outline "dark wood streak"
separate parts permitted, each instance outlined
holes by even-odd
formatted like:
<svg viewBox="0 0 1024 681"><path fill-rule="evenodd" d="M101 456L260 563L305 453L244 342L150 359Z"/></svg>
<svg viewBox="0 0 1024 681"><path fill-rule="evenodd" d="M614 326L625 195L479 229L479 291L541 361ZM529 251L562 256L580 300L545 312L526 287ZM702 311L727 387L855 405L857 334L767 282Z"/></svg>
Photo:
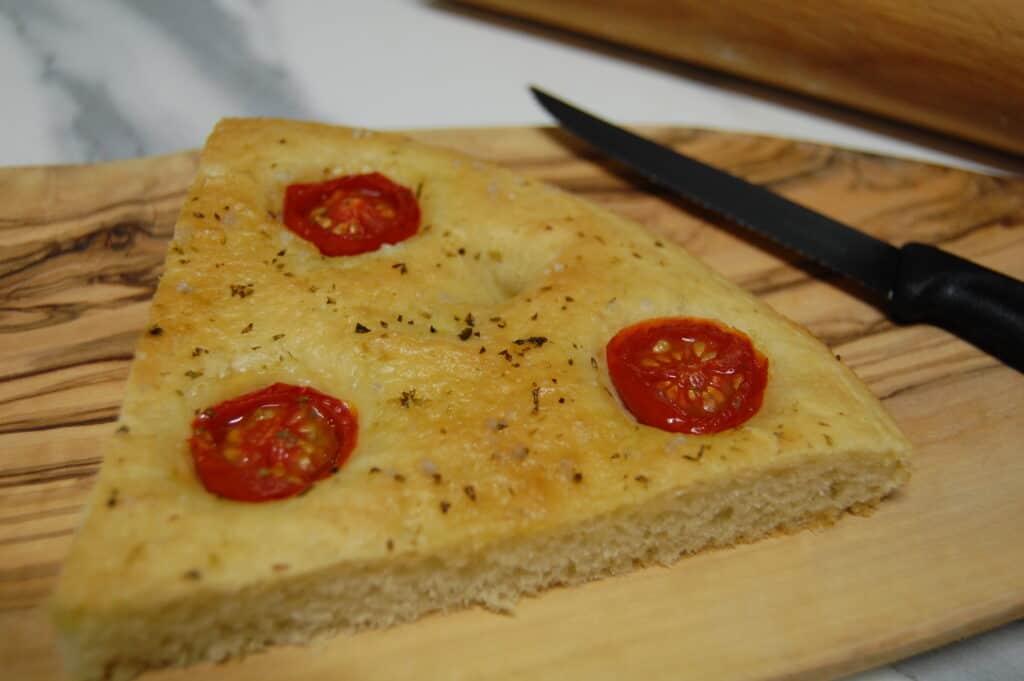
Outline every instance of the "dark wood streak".
<svg viewBox="0 0 1024 681"><path fill-rule="evenodd" d="M116 252L129 250L136 242L136 233L142 233L152 238L162 236L156 228L161 225L138 221L126 222L122 221L111 225L98 225L91 231L59 241L43 241L27 245L32 249L21 252L17 259L1 261L3 266L2 276L9 277L19 274L44 261L67 254L81 254L97 246L100 250Z"/></svg>
<svg viewBox="0 0 1024 681"><path fill-rule="evenodd" d="M45 539L49 539L66 536L70 536L75 529L70 527L65 529L37 533L30 535L19 536L7 538L0 538L0 546L5 545L10 545L22 543L27 543Z"/></svg>
<svg viewBox="0 0 1024 681"><path fill-rule="evenodd" d="M567 191L592 197L597 196L637 198L638 188L647 195L668 198L672 196L670 192L655 187L645 180L623 168L612 166L614 174L609 177L596 178L581 169L578 177L574 176L554 178L553 183ZM814 165L771 178L759 178L758 174L766 172L758 166L746 169L724 169L757 184L780 192L790 185L800 184L810 179L819 180L835 166L838 170L838 162L831 158L826 162Z"/></svg>
<svg viewBox="0 0 1024 681"><path fill-rule="evenodd" d="M80 480L89 479L95 476L98 472L99 468L99 463L94 467L87 470L74 470L48 476L31 478L26 477L8 481L0 478L0 489L5 488L25 488L37 485L45 485L68 480Z"/></svg>
<svg viewBox="0 0 1024 681"><path fill-rule="evenodd" d="M38 588L25 590L22 602L14 601L11 603L0 602L0 614L15 613L24 613L27 611L31 612L37 610L40 602L44 601L49 592L49 588L37 587Z"/></svg>
<svg viewBox="0 0 1024 681"><path fill-rule="evenodd" d="M766 270L760 270L747 277L736 282L748 291L758 296L764 296L811 285L828 278L813 278L795 271L789 267L780 266Z"/></svg>
<svg viewBox="0 0 1024 681"><path fill-rule="evenodd" d="M48 561L0 569L0 612L23 610L36 607L47 597L51 585L60 572L61 563L54 561Z"/></svg>
<svg viewBox="0 0 1024 681"><path fill-rule="evenodd" d="M755 183L777 190L809 180L819 181L836 171L845 170L847 165L862 156L873 157L855 152L823 148L813 144L794 142L768 145L769 154L762 153L767 138L745 137L748 143L745 156L725 160L704 158L699 149L690 149L715 134L707 131L700 131L690 135L663 134L656 131L647 138ZM554 183L565 189L578 192L596 191L596 187L583 185L577 181L559 176L554 170L570 167L580 167L580 174L593 178L593 173L580 166L580 162L596 165L606 170L610 174L599 178L602 182L616 179L633 187L640 185L649 190L646 182L617 162L559 131L551 134L562 144L573 151L572 157L527 157L505 165L537 174L554 173Z"/></svg>
<svg viewBox="0 0 1024 681"><path fill-rule="evenodd" d="M5 516L0 516L0 525L15 525L32 521L68 515L74 515L79 513L82 509L82 505L78 504L76 505L59 507L42 511ZM3 476L2 471L0 473L0 480Z"/></svg>
<svg viewBox="0 0 1024 681"><path fill-rule="evenodd" d="M22 227L40 227L71 220L82 222L101 217L119 209L137 209L141 214L152 210L155 204L166 202L179 202L184 196L186 188L182 187L168 192L108 203L104 203L88 210L67 216L63 215L54 217L44 220L17 218L6 218L0 215L0 228Z"/></svg>
<svg viewBox="0 0 1024 681"><path fill-rule="evenodd" d="M0 382L27 378L46 373L76 368L93 364L112 362L131 362L135 345L142 328L125 331L98 339L68 346L66 350L56 351L33 357L31 366L24 371L12 373L0 378Z"/></svg>
<svg viewBox="0 0 1024 681"><path fill-rule="evenodd" d="M62 380L57 380L61 378L54 372L54 382L44 388L22 393L17 393L5 400L0 400L0 406L46 396L66 390L110 382L112 380L123 380L127 371L116 371L108 369L107 371L99 371L78 375ZM87 366L87 363L78 366Z"/></svg>
<svg viewBox="0 0 1024 681"><path fill-rule="evenodd" d="M738 173L741 167L753 167L779 162L802 162L822 156L844 158L845 153L855 157L882 158L863 153L832 149L809 143L788 141L752 135L731 134L731 148L743 147L741 154L718 156L716 160L723 168L727 167ZM542 129L543 134L553 139L562 149L564 153L553 153L542 156L528 155L497 159L506 167L539 171L549 171L581 162L602 165L607 162L607 156L561 129L550 127ZM641 136L704 161L711 163L702 147L706 144L721 153L721 132L698 129L679 130L658 127L640 126L633 129Z"/></svg>
<svg viewBox="0 0 1024 681"><path fill-rule="evenodd" d="M16 484L39 484L72 478L90 477L97 471L101 461L100 457L90 457L86 458L70 460L57 464L7 469L0 469L0 486L12 486Z"/></svg>
<svg viewBox="0 0 1024 681"><path fill-rule="evenodd" d="M784 171L786 162L791 162L795 155L793 146L788 146L767 158L759 159L755 162L737 165L723 169L746 180L778 192L783 192L789 187L809 181L819 182L836 173L843 171L843 152L833 151L816 154L800 154L800 162L797 170L791 170L773 178L772 173L779 173L780 165Z"/></svg>
<svg viewBox="0 0 1024 681"><path fill-rule="evenodd" d="M39 563L11 568L6 568L0 569L0 583L5 582L19 581L43 578L56 576L59 572L60 568L60 564L56 562L51 562L47 563Z"/></svg>
<svg viewBox="0 0 1024 681"><path fill-rule="evenodd" d="M868 323L859 325L855 332L842 334L819 334L819 339L824 343L831 348L837 348L871 336L879 334L894 328L894 324L884 318L878 318Z"/></svg>
<svg viewBox="0 0 1024 681"><path fill-rule="evenodd" d="M151 299L155 291L155 283L151 288L140 294L127 296L103 303L82 303L46 304L21 308L0 308L0 333L16 333L32 331L72 323L91 311L122 308L126 303L143 302ZM33 321L12 322L2 323L5 317L20 315L36 315Z"/></svg>
<svg viewBox="0 0 1024 681"><path fill-rule="evenodd" d="M1014 228L1020 224L1024 215L1007 214L1004 210L976 217L966 214L964 210L946 209L949 213L945 211L934 211L934 204L930 204L933 211L923 216L915 215L914 207L908 206L871 215L868 219L863 221L864 225L903 223L909 218L916 222L941 222L945 224L941 230L930 232L925 238L913 237L915 240L924 241L935 244L948 243L968 236L977 231L994 227Z"/></svg>
<svg viewBox="0 0 1024 681"><path fill-rule="evenodd" d="M171 231L152 224L134 222L115 224L66 241L49 244L33 251L16 267L9 267L9 272L0 282L0 294L6 304L0 307L0 333L16 333L61 325L77 319L91 310L120 306L126 303L147 300L154 294ZM57 303L38 303L34 301L47 295L70 290L86 291L88 287L101 284L125 286L127 293L101 301L76 301ZM29 320L18 319L27 315Z"/></svg>
<svg viewBox="0 0 1024 681"><path fill-rule="evenodd" d="M929 389L937 385L956 382L964 377L968 377L995 371L1002 371L1006 368L996 360L992 359L981 366L971 369L958 368L942 374L930 380L920 381L896 389L879 396L881 400L886 401Z"/></svg>
<svg viewBox="0 0 1024 681"><path fill-rule="evenodd" d="M1007 216L997 216L982 219L975 223L969 224L958 230L938 234L929 243L940 246L948 246L970 237L979 232L992 229L1019 229L1022 222Z"/></svg>
<svg viewBox="0 0 1024 681"><path fill-rule="evenodd" d="M0 616L4 616L0 620L0 627L2 627L5 621L16 621L25 618L32 618L36 613L45 611L40 606L46 599L50 589L39 585L23 587L15 585L19 587L17 595L21 598L14 598L9 601L5 600L0 601ZM57 668L55 660L52 667ZM53 678L60 678L53 675L49 675ZM26 649L22 648L23 654Z"/></svg>
<svg viewBox="0 0 1024 681"><path fill-rule="evenodd" d="M51 326L65 324L78 318L80 311L76 306L62 305L40 305L27 309L0 307L0 333L6 333L10 334L30 331ZM31 317L31 321L10 321L11 318L16 318L23 315Z"/></svg>
<svg viewBox="0 0 1024 681"><path fill-rule="evenodd" d="M95 408L75 414L73 418L51 419L24 419L8 421L0 424L0 435L31 432L79 426L93 425L114 422L117 417L119 410L118 405L110 408Z"/></svg>

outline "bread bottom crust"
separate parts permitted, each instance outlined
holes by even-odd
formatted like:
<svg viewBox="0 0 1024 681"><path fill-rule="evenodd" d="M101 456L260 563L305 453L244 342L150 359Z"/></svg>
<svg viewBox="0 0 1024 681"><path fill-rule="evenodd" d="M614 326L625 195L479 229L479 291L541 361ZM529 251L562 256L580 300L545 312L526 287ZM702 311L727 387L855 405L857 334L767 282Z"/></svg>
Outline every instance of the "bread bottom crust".
<svg viewBox="0 0 1024 681"><path fill-rule="evenodd" d="M73 679L122 681L150 669L230 659L280 644L303 644L319 636L397 625L426 615L478 605L500 612L511 611L520 597L559 585L568 586L657 564L668 565L685 555L834 523L846 511L863 514L900 486L909 475L898 457L888 454L829 455L828 460L731 476L696 487L671 489L647 502L577 524L514 537L469 552L456 547L442 552L393 554L392 559L360 564L340 562L330 568L303 575L290 575L238 591L198 591L194 597L167 604L140 604L133 611L83 617L58 640Z"/></svg>

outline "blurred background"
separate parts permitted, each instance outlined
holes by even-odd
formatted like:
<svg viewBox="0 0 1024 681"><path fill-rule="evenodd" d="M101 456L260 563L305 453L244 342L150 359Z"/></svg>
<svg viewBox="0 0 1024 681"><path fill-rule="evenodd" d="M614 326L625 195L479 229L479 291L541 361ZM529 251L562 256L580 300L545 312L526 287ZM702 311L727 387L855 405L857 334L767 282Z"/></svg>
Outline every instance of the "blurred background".
<svg viewBox="0 0 1024 681"><path fill-rule="evenodd" d="M475 4L410 0L354 1L190 0L175 2L116 0L0 0L0 74L4 93L4 126L0 127L0 165L98 161L163 153L200 146L217 118L230 115L287 116L386 129L541 124L549 122L525 91L532 82L609 118L628 123L667 123L775 134L971 168L1019 170L1018 159L994 149L1012 147L1022 107L1004 115L1008 127L984 147L926 130L913 122L935 97L963 101L929 85L953 68L949 62L970 49L1010 49L1024 39L994 17L979 30L951 27L937 44L934 26L913 26L936 2L857 3L873 11L867 28L850 23L848 2L832 3L834 14L806 11L816 3L728 3L716 14L699 8L708 3L587 0L553 3L474 0ZM839 40L822 32L837 25L851 47L866 46L864 53L831 63L821 55ZM998 97L1013 106L1012 86L1024 89L1024 79L1009 76ZM898 22L903 28L899 45L873 39ZM979 140L976 128L943 121L962 140ZM532 17L515 17L475 5L501 6ZM896 100L868 96L875 81ZM867 74L865 83L836 80L850 72ZM892 111L889 119L862 114L859 109ZM917 9L897 18L886 7ZM640 23L623 20L624 5ZM917 43L936 58L923 61ZM1002 40L988 40L991 31L1002 31Z"/></svg>

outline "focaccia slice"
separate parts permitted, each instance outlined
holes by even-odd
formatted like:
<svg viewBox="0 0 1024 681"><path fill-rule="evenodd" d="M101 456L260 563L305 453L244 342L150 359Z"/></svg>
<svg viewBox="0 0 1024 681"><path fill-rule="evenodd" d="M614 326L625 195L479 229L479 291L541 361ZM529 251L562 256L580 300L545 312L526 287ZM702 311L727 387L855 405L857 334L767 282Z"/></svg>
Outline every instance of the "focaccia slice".
<svg viewBox="0 0 1024 681"><path fill-rule="evenodd" d="M139 343L120 418L52 605L62 651L74 679L127 679L148 668L222 659L284 642L304 642L317 633L390 626L428 613L479 604L499 610L552 584L573 584L712 547L721 547L836 518L845 508L875 504L906 481L909 445L874 396L821 343L672 244L661 242L636 224L537 181L394 135L279 120L225 120L212 133L178 222L147 330ZM220 498L199 482L190 448L194 418L212 406L280 383L305 387L345 402L358 417L358 440L344 464L301 494L259 504ZM606 344L625 327L658 317L713 320L745 336L768 362L761 407L742 424L711 435L680 434L640 424L620 402L606 365ZM328 256L281 224L285 192L290 185L377 172L414 194L422 218L415 235L358 255Z"/></svg>

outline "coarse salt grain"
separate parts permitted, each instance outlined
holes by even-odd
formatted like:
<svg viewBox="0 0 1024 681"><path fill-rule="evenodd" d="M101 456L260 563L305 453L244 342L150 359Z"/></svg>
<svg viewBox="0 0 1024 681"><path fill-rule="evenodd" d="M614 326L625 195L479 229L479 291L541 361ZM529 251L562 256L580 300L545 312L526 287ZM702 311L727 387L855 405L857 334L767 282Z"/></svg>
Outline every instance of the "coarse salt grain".
<svg viewBox="0 0 1024 681"><path fill-rule="evenodd" d="M666 442L665 447L666 452L670 454L676 454L687 445L688 440L688 436L684 435L675 435Z"/></svg>

